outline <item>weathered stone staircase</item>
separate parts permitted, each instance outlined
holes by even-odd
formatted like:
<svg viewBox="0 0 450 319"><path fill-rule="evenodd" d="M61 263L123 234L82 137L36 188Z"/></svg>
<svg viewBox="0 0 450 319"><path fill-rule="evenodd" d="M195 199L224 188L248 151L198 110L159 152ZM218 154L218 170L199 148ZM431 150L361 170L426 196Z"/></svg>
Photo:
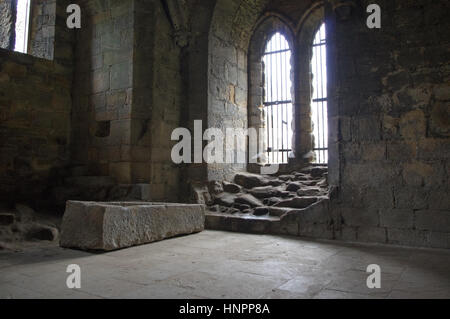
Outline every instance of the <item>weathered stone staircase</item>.
<svg viewBox="0 0 450 319"><path fill-rule="evenodd" d="M222 189L216 185L211 204L208 208L206 219L206 228L220 230L257 233L270 233L299 235L306 232L304 227L310 227L316 232L318 227L311 227L315 224L324 224L325 228L328 219L330 191L327 181L328 169L324 166L311 166L287 175L271 176L266 176L247 173L240 173L235 176L234 183L222 182Z"/></svg>

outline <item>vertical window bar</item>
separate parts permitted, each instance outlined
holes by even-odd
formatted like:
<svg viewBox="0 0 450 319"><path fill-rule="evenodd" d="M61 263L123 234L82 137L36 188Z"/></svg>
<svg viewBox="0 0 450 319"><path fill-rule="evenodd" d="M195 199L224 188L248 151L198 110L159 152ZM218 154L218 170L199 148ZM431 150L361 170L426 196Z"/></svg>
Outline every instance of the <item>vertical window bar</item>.
<svg viewBox="0 0 450 319"><path fill-rule="evenodd" d="M283 126L282 125L283 121L282 104L278 106L278 149L284 149L283 143L284 145L284 143L282 135L282 130ZM279 88L279 95L278 99L283 100L282 88L284 83L283 84L284 80L282 77L282 66L281 68L282 62L283 54L278 54L277 56L278 64L277 62L278 71L277 69L278 78L277 76ZM278 161L282 163L284 162L282 156L282 152L278 152ZM278 35L278 44L280 51L281 49L281 37L282 36Z"/></svg>
<svg viewBox="0 0 450 319"><path fill-rule="evenodd" d="M21 53L27 53L28 49L28 38L30 19L30 0L18 0L16 10L17 10L15 28L16 36L16 40L14 50Z"/></svg>
<svg viewBox="0 0 450 319"><path fill-rule="evenodd" d="M282 114L281 129L283 145L282 146L283 151L282 154L282 162L287 163L287 159L285 159L285 151L283 150L287 149L287 133L285 129L286 106L286 105L287 104L282 104L284 105L281 105L282 110ZM286 100L287 98L286 94L285 93L285 88L287 87L286 78L286 73L287 71L285 67L286 67L286 54L285 54L283 55L282 56L281 62L282 82L282 100Z"/></svg>
<svg viewBox="0 0 450 319"><path fill-rule="evenodd" d="M314 86L314 91L312 105L315 144L314 151L316 155L316 162L324 164L328 162L328 135L327 112L327 88L326 43L325 24L322 25L316 34L313 46L313 59L312 64L313 68Z"/></svg>
<svg viewBox="0 0 450 319"><path fill-rule="evenodd" d="M318 139L319 143L318 145L320 157L319 155L319 163L323 163L323 156L322 158L323 153L322 150L323 146L322 141L322 126L323 124L321 120L321 102L322 104L321 100L317 105L318 109L317 116L318 116L317 120L318 128ZM321 46L317 46L318 62L318 67L317 71L319 76L318 81L319 82L317 88L319 90L318 95L319 100L323 97L322 76L322 71L321 69L322 65L321 60L322 62L321 53Z"/></svg>

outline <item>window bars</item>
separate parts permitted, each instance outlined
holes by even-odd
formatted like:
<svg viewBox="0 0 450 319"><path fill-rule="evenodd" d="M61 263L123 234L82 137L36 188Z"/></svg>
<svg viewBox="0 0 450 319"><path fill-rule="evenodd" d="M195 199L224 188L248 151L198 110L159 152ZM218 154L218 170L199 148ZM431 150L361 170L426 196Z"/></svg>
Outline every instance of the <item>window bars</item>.
<svg viewBox="0 0 450 319"><path fill-rule="evenodd" d="M291 92L291 50L288 42L284 36L280 33L275 33L268 41L263 55L264 71L265 80L264 85L265 90L264 97L265 129L267 145L267 161L271 164L282 164L288 162L289 154L292 149L292 122L293 110Z"/></svg>
<svg viewBox="0 0 450 319"><path fill-rule="evenodd" d="M30 8L31 4L30 0L17 0L17 12L15 28L16 36L15 46L14 51L22 53L27 53L28 49L28 37L30 17Z"/></svg>
<svg viewBox="0 0 450 319"><path fill-rule="evenodd" d="M313 55L311 64L312 68L313 81L313 89L311 106L314 142L313 150L315 154L315 162L319 164L328 164L328 127L327 106L328 102L327 93L327 72L326 49L326 29L325 24L322 24L315 37L313 45Z"/></svg>

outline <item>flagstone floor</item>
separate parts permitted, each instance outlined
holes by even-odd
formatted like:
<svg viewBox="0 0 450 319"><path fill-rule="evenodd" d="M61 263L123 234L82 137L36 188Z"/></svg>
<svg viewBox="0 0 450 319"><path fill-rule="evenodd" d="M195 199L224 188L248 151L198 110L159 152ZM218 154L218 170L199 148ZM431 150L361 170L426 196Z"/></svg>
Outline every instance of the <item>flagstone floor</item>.
<svg viewBox="0 0 450 319"><path fill-rule="evenodd" d="M214 231L205 231L198 234L176 238L155 243L107 253L99 254L63 249L53 243L29 245L20 252L0 251L0 298L43 298L47 299L64 298L271 298L450 298L450 251L442 250L418 249L373 245L364 245L327 241L313 241L304 239L266 235L255 235ZM367 288L367 267L373 263L381 267L381 289L371 289ZM68 276L67 267L74 264L80 266L80 289L69 289L66 284Z"/></svg>

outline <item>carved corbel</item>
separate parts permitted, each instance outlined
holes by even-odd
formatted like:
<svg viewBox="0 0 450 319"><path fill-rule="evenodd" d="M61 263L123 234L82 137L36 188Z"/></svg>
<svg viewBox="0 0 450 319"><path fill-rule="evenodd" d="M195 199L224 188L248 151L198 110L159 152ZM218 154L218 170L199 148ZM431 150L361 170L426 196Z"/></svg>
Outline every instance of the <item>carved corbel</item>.
<svg viewBox="0 0 450 319"><path fill-rule="evenodd" d="M330 0L330 2L332 6L332 8L336 15L339 20L342 21L348 20L351 16L353 12L356 7L356 2L353 0Z"/></svg>
<svg viewBox="0 0 450 319"><path fill-rule="evenodd" d="M166 0L167 8L168 8L171 20L174 30L174 36L176 44L180 47L185 47L189 45L190 33L188 23L188 9L184 0Z"/></svg>

